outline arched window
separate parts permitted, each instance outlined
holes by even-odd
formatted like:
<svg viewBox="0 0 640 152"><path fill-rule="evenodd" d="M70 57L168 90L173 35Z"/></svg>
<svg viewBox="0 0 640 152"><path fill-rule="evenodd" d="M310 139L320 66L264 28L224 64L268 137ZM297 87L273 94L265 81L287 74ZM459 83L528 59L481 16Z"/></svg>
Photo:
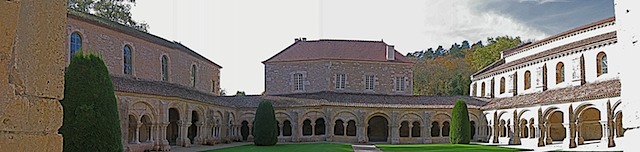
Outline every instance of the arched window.
<svg viewBox="0 0 640 152"><path fill-rule="evenodd" d="M556 84L558 84L564 82L564 72L565 72L564 68L564 64L562 62L558 62L560 63L557 63L556 68Z"/></svg>
<svg viewBox="0 0 640 152"><path fill-rule="evenodd" d="M526 90L531 88L531 72L527 70L524 75L524 89Z"/></svg>
<svg viewBox="0 0 640 152"><path fill-rule="evenodd" d="M449 136L450 124L448 121L445 121L443 124L442 132L442 136L444 137L448 137Z"/></svg>
<svg viewBox="0 0 640 152"><path fill-rule="evenodd" d="M131 47L129 45L125 45L123 49L123 56L124 68L124 74L129 75L133 74L132 73L132 57Z"/></svg>
<svg viewBox="0 0 640 152"><path fill-rule="evenodd" d="M500 82L500 94L506 93L505 92L505 81L506 81L504 77L501 77Z"/></svg>
<svg viewBox="0 0 640 152"><path fill-rule="evenodd" d="M470 129L471 139L473 140L475 136L476 132L476 126L475 121L470 121Z"/></svg>
<svg viewBox="0 0 640 152"><path fill-rule="evenodd" d="M315 135L324 135L325 133L325 122L323 118L320 118L315 121L315 127L314 125L315 131Z"/></svg>
<svg viewBox="0 0 640 152"><path fill-rule="evenodd" d="M414 137L419 137L421 136L420 123L418 121L414 121L412 124L411 132L411 136Z"/></svg>
<svg viewBox="0 0 640 152"><path fill-rule="evenodd" d="M346 134L344 132L344 124L342 123L345 123L341 120L336 120L335 122L334 131L334 135L342 135Z"/></svg>
<svg viewBox="0 0 640 152"><path fill-rule="evenodd" d="M436 121L437 122L432 122L431 133L431 137L439 137L440 135L440 127L438 122Z"/></svg>
<svg viewBox="0 0 640 152"><path fill-rule="evenodd" d="M192 65L191 70L191 83L192 87L195 87L196 81L196 73L197 75L196 71L197 73L196 69L197 71L196 65Z"/></svg>
<svg viewBox="0 0 640 152"><path fill-rule="evenodd" d="M485 83L484 81L481 85L481 97L484 97L485 95Z"/></svg>
<svg viewBox="0 0 640 152"><path fill-rule="evenodd" d="M473 96L477 96L477 85L478 84L474 83L472 88L473 92L472 90Z"/></svg>
<svg viewBox="0 0 640 152"><path fill-rule="evenodd" d="M82 38L78 32L73 32L70 37L70 59L72 59L76 52L81 50L82 46Z"/></svg>
<svg viewBox="0 0 640 152"><path fill-rule="evenodd" d="M289 120L285 120L283 123L283 131L282 135L285 136L291 136L292 134L291 122Z"/></svg>
<svg viewBox="0 0 640 152"><path fill-rule="evenodd" d="M312 130L311 121L308 119L306 119L303 121L303 125L302 130L303 136L308 136L312 135Z"/></svg>
<svg viewBox="0 0 640 152"><path fill-rule="evenodd" d="M348 120L347 127L347 133L346 131L347 136L356 136L356 125L354 120L350 120L349 122Z"/></svg>
<svg viewBox="0 0 640 152"><path fill-rule="evenodd" d="M597 76L599 76L603 74L607 74L608 72L608 68L607 55L603 52L601 52L597 54Z"/></svg>
<svg viewBox="0 0 640 152"><path fill-rule="evenodd" d="M403 121L401 124L400 128L399 129L400 133L400 137L409 137L409 129L410 129L408 125L410 124L406 121Z"/></svg>
<svg viewBox="0 0 640 152"><path fill-rule="evenodd" d="M161 80L164 81L168 81L168 59L166 55L163 55L161 58Z"/></svg>

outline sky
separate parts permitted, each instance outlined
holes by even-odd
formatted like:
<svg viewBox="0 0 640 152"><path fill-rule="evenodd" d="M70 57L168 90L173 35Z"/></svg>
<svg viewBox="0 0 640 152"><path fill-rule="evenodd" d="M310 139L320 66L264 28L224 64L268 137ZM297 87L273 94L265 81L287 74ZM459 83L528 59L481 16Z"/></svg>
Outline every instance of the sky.
<svg viewBox="0 0 640 152"><path fill-rule="evenodd" d="M131 11L134 20L150 24L149 33L181 43L223 67L221 71L221 88L232 95L239 91L244 91L248 94L261 94L264 90L264 66L261 62L276 54L293 43L295 38L305 37L310 40L323 39L342 39L381 40L392 45L402 54L442 46L448 48L453 44L467 40L473 43L492 37L501 36L518 36L525 40L539 40L584 25L610 17L614 15L613 0L405 0L399 1L395 0L137 0Z"/></svg>

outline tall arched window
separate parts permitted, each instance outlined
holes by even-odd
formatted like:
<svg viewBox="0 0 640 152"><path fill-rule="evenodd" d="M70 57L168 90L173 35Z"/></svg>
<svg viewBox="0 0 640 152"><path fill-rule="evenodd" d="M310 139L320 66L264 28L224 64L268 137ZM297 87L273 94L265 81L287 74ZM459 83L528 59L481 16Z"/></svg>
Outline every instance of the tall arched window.
<svg viewBox="0 0 640 152"><path fill-rule="evenodd" d="M131 49L129 45L125 45L123 49L123 54L124 70L124 74L131 75L132 73L132 54Z"/></svg>
<svg viewBox="0 0 640 152"><path fill-rule="evenodd" d="M161 58L161 77L162 81L168 81L168 59L166 55L163 55Z"/></svg>
<svg viewBox="0 0 640 152"><path fill-rule="evenodd" d="M409 122L407 121L403 121L400 126L399 131L400 137L407 137L411 136L409 134Z"/></svg>
<svg viewBox="0 0 640 152"><path fill-rule="evenodd" d="M505 81L506 81L504 77L501 77L500 82L500 94L506 93L505 92Z"/></svg>
<svg viewBox="0 0 640 152"><path fill-rule="evenodd" d="M349 120L347 123L347 133L346 131L347 136L356 136L356 125L354 120Z"/></svg>
<svg viewBox="0 0 640 152"><path fill-rule="evenodd" d="M437 121L433 121L435 122L432 122L431 133L431 137L439 137L440 135L440 127L438 122Z"/></svg>
<svg viewBox="0 0 640 152"><path fill-rule="evenodd" d="M450 123L448 121L444 121L446 122L443 122L442 131L442 133L441 133L443 137L448 137L449 135L450 127Z"/></svg>
<svg viewBox="0 0 640 152"><path fill-rule="evenodd" d="M607 74L608 72L608 68L607 55L603 52L601 52L597 54L597 76L599 76L603 74Z"/></svg>
<svg viewBox="0 0 640 152"><path fill-rule="evenodd" d="M197 73L196 69L197 71L196 65L192 65L191 70L191 83L192 87L195 87L196 81L196 71Z"/></svg>
<svg viewBox="0 0 640 152"><path fill-rule="evenodd" d="M484 81L481 85L481 97L484 97L485 95L485 83Z"/></svg>
<svg viewBox="0 0 640 152"><path fill-rule="evenodd" d="M478 84L474 83L472 89L471 87L473 95L473 96L477 96L477 85Z"/></svg>
<svg viewBox="0 0 640 152"><path fill-rule="evenodd" d="M558 84L564 82L564 72L565 72L564 68L564 64L562 62L558 62L560 63L557 63L556 68L556 84Z"/></svg>
<svg viewBox="0 0 640 152"><path fill-rule="evenodd" d="M334 129L334 135L344 135L345 133L344 123L343 121L339 119L340 120L336 120L335 122Z"/></svg>
<svg viewBox="0 0 640 152"><path fill-rule="evenodd" d="M531 88L531 72L527 70L524 75L524 89L526 90Z"/></svg>
<svg viewBox="0 0 640 152"><path fill-rule="evenodd" d="M418 121L414 121L412 124L411 133L411 137L420 137L421 135L420 129L421 127L419 122Z"/></svg>
<svg viewBox="0 0 640 152"><path fill-rule="evenodd" d="M73 32L70 37L70 59L72 59L76 52L81 50L82 45L82 39L79 33L77 32Z"/></svg>

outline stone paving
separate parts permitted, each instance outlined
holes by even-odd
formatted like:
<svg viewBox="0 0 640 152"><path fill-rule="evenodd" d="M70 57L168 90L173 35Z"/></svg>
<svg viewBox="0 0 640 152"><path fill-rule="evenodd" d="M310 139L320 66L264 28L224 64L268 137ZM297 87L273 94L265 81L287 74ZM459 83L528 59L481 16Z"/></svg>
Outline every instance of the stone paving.
<svg viewBox="0 0 640 152"><path fill-rule="evenodd" d="M356 144L352 145L352 147L354 151L355 152L383 152L374 145L354 145Z"/></svg>

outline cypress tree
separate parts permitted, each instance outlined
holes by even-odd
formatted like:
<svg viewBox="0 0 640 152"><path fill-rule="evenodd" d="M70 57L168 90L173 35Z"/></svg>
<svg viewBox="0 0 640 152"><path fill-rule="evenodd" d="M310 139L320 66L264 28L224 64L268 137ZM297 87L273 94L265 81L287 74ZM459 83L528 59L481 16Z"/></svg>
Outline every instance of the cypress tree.
<svg viewBox="0 0 640 152"><path fill-rule="evenodd" d="M277 137L278 132L277 131L277 125L274 110L271 102L267 101L262 101L257 109L255 118L254 123L254 144L257 146L271 146L276 144L278 140Z"/></svg>
<svg viewBox="0 0 640 152"><path fill-rule="evenodd" d="M65 79L64 98L61 102L63 109L63 125L59 130L63 137L63 150L67 152L101 151L118 152L123 151L123 146L121 140L121 130L118 109L114 92L114 88L107 69L102 59L95 55L84 55L80 52L73 57L65 73Z"/></svg>
<svg viewBox="0 0 640 152"><path fill-rule="evenodd" d="M469 144L471 139L471 132L470 123L467 106L464 100L460 99L458 99L452 110L452 116L450 134L450 143L453 144Z"/></svg>

